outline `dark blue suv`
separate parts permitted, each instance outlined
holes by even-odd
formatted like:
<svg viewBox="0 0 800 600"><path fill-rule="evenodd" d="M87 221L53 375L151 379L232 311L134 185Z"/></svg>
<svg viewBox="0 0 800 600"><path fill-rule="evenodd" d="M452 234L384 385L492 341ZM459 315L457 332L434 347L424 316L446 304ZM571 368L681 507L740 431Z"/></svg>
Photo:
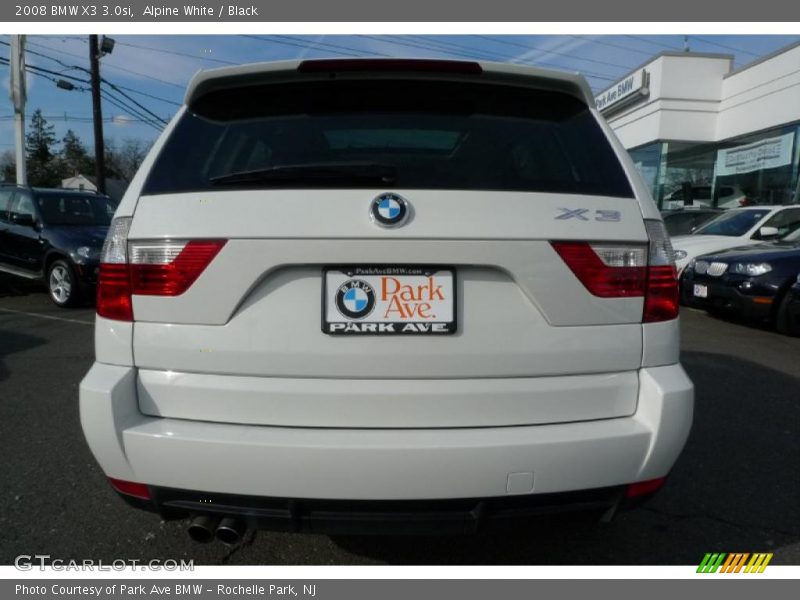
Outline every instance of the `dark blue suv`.
<svg viewBox="0 0 800 600"><path fill-rule="evenodd" d="M75 305L83 298L93 295L96 282L100 253L116 204L107 196L85 191L58 189L48 189L11 185L0 185L0 271L23 278L44 281L53 302L62 307Z"/></svg>
<svg viewBox="0 0 800 600"><path fill-rule="evenodd" d="M688 265L682 278L682 299L686 304L711 311L730 311L747 318L771 321L781 333L796 334L798 308L794 285L800 272L800 228L778 241L735 248L698 257Z"/></svg>

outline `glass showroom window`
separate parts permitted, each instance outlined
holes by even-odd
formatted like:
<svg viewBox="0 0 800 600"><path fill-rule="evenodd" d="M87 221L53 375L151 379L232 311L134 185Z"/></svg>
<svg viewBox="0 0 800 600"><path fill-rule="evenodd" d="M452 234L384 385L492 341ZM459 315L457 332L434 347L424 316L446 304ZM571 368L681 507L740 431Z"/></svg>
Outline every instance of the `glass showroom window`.
<svg viewBox="0 0 800 600"><path fill-rule="evenodd" d="M656 142L641 147L630 150L629 153L637 169L641 175L649 189L654 199L658 200L658 187L659 173L662 156L662 148L665 144L661 142Z"/></svg>
<svg viewBox="0 0 800 600"><path fill-rule="evenodd" d="M734 189L741 196L740 205L766 204L771 205L789 204L798 202L798 163L800 128L795 124L729 140L721 144L717 152L715 170L717 188L725 187Z"/></svg>

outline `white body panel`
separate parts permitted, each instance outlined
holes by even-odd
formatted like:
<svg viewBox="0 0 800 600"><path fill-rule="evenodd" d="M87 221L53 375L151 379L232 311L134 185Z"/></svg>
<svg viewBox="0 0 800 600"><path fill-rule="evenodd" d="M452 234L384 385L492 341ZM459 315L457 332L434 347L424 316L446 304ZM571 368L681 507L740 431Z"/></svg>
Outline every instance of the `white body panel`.
<svg viewBox="0 0 800 600"><path fill-rule="evenodd" d="M407 428L484 427L569 422L628 416L634 412L639 383L636 371L622 373L565 377L409 380L373 379L298 379L283 377L226 377L139 369L137 390L140 410L146 415L217 422L300 427L361 428Z"/></svg>

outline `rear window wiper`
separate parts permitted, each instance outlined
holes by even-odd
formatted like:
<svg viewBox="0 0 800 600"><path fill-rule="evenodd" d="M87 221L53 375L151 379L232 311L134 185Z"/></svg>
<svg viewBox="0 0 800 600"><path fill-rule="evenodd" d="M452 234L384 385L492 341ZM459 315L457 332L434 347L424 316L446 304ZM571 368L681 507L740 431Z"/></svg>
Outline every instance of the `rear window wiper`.
<svg viewBox="0 0 800 600"><path fill-rule="evenodd" d="M352 182L390 184L396 182L397 170L394 165L371 163L331 162L294 165L283 165L261 169L235 172L210 178L209 183L213 185L233 185L257 183L271 184L294 183L312 183L319 185L327 182L336 183Z"/></svg>

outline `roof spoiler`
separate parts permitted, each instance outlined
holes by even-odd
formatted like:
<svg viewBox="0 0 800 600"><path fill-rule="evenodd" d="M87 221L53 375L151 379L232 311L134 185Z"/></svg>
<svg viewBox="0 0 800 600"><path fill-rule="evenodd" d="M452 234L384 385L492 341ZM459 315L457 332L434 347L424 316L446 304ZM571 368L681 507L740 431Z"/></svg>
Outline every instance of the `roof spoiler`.
<svg viewBox="0 0 800 600"><path fill-rule="evenodd" d="M189 84L185 98L185 104L191 107L200 97L217 90L288 81L295 79L322 77L335 73L356 77L385 74L406 74L423 78L439 74L456 78L477 78L488 83L534 84L546 89L567 93L578 98L589 106L594 107L594 97L586 81L580 74L549 70L521 64L414 58L403 59L357 58L294 60L265 63L258 63L199 71Z"/></svg>

